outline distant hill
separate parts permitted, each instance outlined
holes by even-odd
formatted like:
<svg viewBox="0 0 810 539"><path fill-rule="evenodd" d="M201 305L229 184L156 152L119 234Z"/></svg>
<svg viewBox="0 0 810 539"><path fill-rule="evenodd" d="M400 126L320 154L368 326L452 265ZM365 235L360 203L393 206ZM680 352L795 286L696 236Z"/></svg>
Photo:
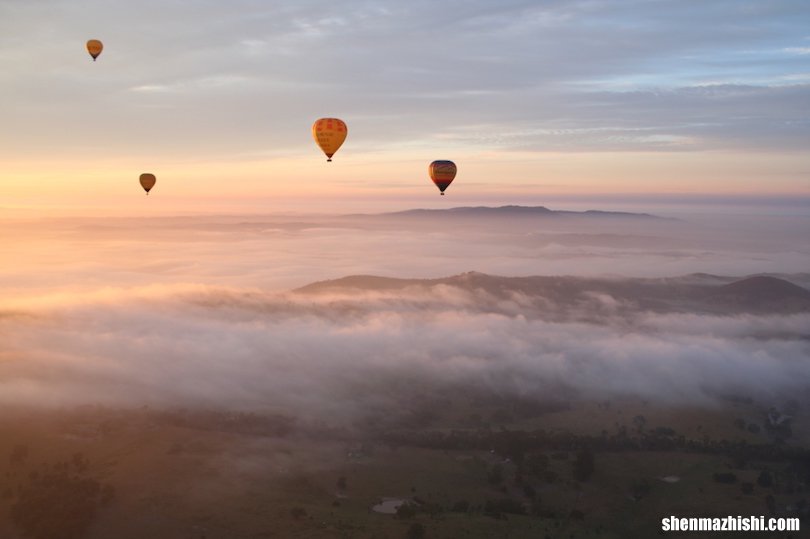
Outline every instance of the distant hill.
<svg viewBox="0 0 810 539"><path fill-rule="evenodd" d="M298 289L293 293L308 294L375 292L393 292L406 289L422 289L426 291L436 286L449 286L473 292L483 292L482 302L491 301L495 303L519 294L550 310L560 313L581 308L592 303L596 306L612 303L618 311L693 312L706 312L720 314L759 313L785 314L810 311L810 291L781 278L770 276L752 276L736 280L732 277L713 276L709 279L697 279L695 275L664 279L592 278L565 276L504 277L475 272L466 273L437 279L406 279L361 275L313 283Z"/></svg>
<svg viewBox="0 0 810 539"><path fill-rule="evenodd" d="M380 214L376 216L407 217L473 217L477 218L488 217L562 217L567 216L621 218L664 219L660 217L645 213L614 212L610 211L590 210L580 212L563 210L552 210L542 206L528 206L509 205L497 207L480 206L474 207L459 207L444 209L416 209Z"/></svg>
<svg viewBox="0 0 810 539"><path fill-rule="evenodd" d="M733 308L750 312L793 312L810 310L810 291L805 289L786 280L770 276L759 275L746 278L717 288L707 299L713 302Z"/></svg>

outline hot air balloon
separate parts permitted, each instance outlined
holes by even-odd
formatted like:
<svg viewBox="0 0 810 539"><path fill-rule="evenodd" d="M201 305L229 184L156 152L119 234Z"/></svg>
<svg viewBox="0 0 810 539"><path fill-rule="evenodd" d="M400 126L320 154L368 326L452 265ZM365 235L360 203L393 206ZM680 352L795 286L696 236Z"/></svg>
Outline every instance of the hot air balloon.
<svg viewBox="0 0 810 539"><path fill-rule="evenodd" d="M347 135L347 126L342 120L334 118L322 118L315 121L312 127L312 133L315 140L318 145L327 156L327 161L331 163L334 154L344 142Z"/></svg>
<svg viewBox="0 0 810 539"><path fill-rule="evenodd" d="M101 41L95 39L87 40L86 46L87 50L93 59L95 62L97 58L101 53L103 49L103 45Z"/></svg>
<svg viewBox="0 0 810 539"><path fill-rule="evenodd" d="M144 173L140 175L139 181L148 196L150 190L153 188L156 183L156 178L154 174L148 173Z"/></svg>
<svg viewBox="0 0 810 539"><path fill-rule="evenodd" d="M432 162L429 166L429 174L432 180L439 189L441 196L445 194L444 192L454 179L457 172L457 167L452 161L444 160L438 160Z"/></svg>

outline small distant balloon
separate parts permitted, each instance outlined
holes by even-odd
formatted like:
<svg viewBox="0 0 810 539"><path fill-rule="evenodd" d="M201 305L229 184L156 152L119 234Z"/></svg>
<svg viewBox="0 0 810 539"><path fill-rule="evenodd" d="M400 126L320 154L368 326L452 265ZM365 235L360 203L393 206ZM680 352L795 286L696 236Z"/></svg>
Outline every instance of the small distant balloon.
<svg viewBox="0 0 810 539"><path fill-rule="evenodd" d="M327 161L331 163L334 154L341 146L345 140L348 132L346 124L342 120L335 118L322 118L315 121L312 127L312 131L313 137L318 145L327 157Z"/></svg>
<svg viewBox="0 0 810 539"><path fill-rule="evenodd" d="M89 54L90 54L95 62L97 58L101 53L103 49L103 45L101 41L95 39L87 40L86 47Z"/></svg>
<svg viewBox="0 0 810 539"><path fill-rule="evenodd" d="M457 167L452 161L444 160L438 160L432 162L429 166L429 174L433 182L439 188L441 196L445 194L444 192L454 179L457 172Z"/></svg>
<svg viewBox="0 0 810 539"><path fill-rule="evenodd" d="M148 173L144 173L140 175L139 181L141 185L148 195L150 191L156 183L156 178L154 174Z"/></svg>

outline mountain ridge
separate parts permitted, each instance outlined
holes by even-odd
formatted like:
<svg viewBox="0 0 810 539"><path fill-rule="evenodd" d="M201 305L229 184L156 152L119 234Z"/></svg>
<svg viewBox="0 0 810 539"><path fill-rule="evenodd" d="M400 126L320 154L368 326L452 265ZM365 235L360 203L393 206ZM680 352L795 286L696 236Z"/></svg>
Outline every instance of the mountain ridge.
<svg viewBox="0 0 810 539"><path fill-rule="evenodd" d="M561 305L587 299L600 294L638 310L648 310L662 312L709 312L721 314L752 313L784 314L810 311L810 291L784 278L761 274L738 277L710 275L702 279L693 274L676 277L655 278L548 276L506 277L472 271L441 278L423 279L396 278L372 275L351 275L336 279L315 282L293 290L297 294L376 292L390 292L413 288L429 289L441 285L455 287L470 291L482 291L495 298L509 299L519 294L532 298L542 298Z"/></svg>
<svg viewBox="0 0 810 539"><path fill-rule="evenodd" d="M406 210L373 214L349 214L342 217L358 217L362 216L383 217L422 217L427 215L431 216L456 217L572 217L595 217L649 219L664 220L669 218L662 217L647 213L639 213L615 211L595 210L594 209L581 211L565 210L552 210L544 206L503 205L505 206L463 206L437 209L417 208Z"/></svg>

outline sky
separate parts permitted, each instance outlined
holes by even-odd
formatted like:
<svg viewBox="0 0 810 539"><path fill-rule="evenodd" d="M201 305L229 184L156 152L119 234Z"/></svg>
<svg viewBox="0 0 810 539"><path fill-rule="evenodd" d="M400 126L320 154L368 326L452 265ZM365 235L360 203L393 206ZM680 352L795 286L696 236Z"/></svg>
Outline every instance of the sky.
<svg viewBox="0 0 810 539"><path fill-rule="evenodd" d="M4 188L0 209L6 215L139 215L284 210L339 211L476 204L571 202L580 199L621 205L630 199L680 197L688 205L730 197L781 202L810 199L810 32L810 5L803 0L682 2L665 0L455 1L178 1L0 0L0 182ZM329 165L313 142L310 129L318 117L340 117L349 125L349 138ZM427 165L434 159L454 159L460 170L446 197L440 197L427 178ZM159 182L148 200L136 182L140 172L154 172ZM97 62L92 62L83 45L93 37L106 45Z"/></svg>

